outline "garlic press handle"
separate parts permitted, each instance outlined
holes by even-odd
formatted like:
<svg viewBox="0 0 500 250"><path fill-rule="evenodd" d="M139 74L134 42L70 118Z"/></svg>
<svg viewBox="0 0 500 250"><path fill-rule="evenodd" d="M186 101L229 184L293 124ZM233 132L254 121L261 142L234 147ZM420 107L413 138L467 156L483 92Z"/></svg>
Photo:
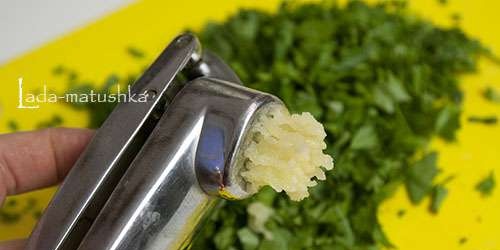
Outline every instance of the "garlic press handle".
<svg viewBox="0 0 500 250"><path fill-rule="evenodd" d="M193 36L188 34L179 36L167 47L150 67L131 88L131 94L148 94L148 102L123 102L118 105L99 129L62 184L29 238L26 250L53 250L76 249L81 240L104 204L149 133L154 123L152 114L162 105L160 101L162 96L173 96L172 89L174 78L188 64L196 64L201 56L199 41Z"/></svg>

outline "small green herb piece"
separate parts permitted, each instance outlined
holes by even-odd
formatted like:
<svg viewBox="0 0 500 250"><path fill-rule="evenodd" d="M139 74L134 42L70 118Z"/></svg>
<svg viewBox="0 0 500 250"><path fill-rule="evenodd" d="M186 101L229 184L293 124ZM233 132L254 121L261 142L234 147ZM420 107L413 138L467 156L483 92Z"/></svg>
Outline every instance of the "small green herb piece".
<svg viewBox="0 0 500 250"><path fill-rule="evenodd" d="M465 245L463 244L467 243L468 239L465 237L461 237L459 240L459 244L461 245Z"/></svg>
<svg viewBox="0 0 500 250"><path fill-rule="evenodd" d="M436 165L437 159L437 153L433 152L426 155L420 160L407 170L406 179L406 189L408 193L410 199L412 203L416 204L420 203L423 198L432 190L432 184L434 177L438 174L438 169Z"/></svg>
<svg viewBox="0 0 500 250"><path fill-rule="evenodd" d="M436 133L443 137L444 139L449 140L455 140L455 133L460 127L460 110L458 106L454 104L450 104L445 106L438 115L435 125Z"/></svg>
<svg viewBox="0 0 500 250"><path fill-rule="evenodd" d="M351 148L354 149L369 149L379 145L377 134L372 126L367 125L360 128L355 134L351 142Z"/></svg>
<svg viewBox="0 0 500 250"><path fill-rule="evenodd" d="M448 4L448 0L438 0L438 3L442 5L444 5Z"/></svg>
<svg viewBox="0 0 500 250"><path fill-rule="evenodd" d="M22 215L21 213L15 212L6 211L5 209L0 209L0 223L7 224L12 224L16 223L21 219Z"/></svg>
<svg viewBox="0 0 500 250"><path fill-rule="evenodd" d="M12 131L13 132L18 131L19 129L19 125L16 121L12 120L11 120L9 121L8 121L7 125L8 129Z"/></svg>
<svg viewBox="0 0 500 250"><path fill-rule="evenodd" d="M18 202L18 200L14 198L9 198L5 203L5 207L8 208L12 208L17 206Z"/></svg>
<svg viewBox="0 0 500 250"><path fill-rule="evenodd" d="M431 202L429 208L429 209L432 213L437 214L443 202L447 196L448 195L448 191L447 188L442 185L436 185L433 189L431 197Z"/></svg>
<svg viewBox="0 0 500 250"><path fill-rule="evenodd" d="M52 71L52 74L55 75L60 75L64 73L65 71L65 70L64 66L60 65L59 65L55 67L54 67Z"/></svg>
<svg viewBox="0 0 500 250"><path fill-rule="evenodd" d="M462 15L460 13L454 12L456 13L451 14L451 17L452 21L456 24L454 25L458 25L462 20Z"/></svg>
<svg viewBox="0 0 500 250"><path fill-rule="evenodd" d="M491 87L487 87L483 92L483 97L489 101L496 103L500 103L500 93L493 88Z"/></svg>
<svg viewBox="0 0 500 250"><path fill-rule="evenodd" d="M37 220L40 219L43 213L41 210L36 210L38 211L34 211L32 214L33 218Z"/></svg>
<svg viewBox="0 0 500 250"><path fill-rule="evenodd" d="M234 235L235 233L234 228L230 227L225 227L220 231L215 234L214 238L214 242L217 248L224 249L228 249L234 242Z"/></svg>
<svg viewBox="0 0 500 250"><path fill-rule="evenodd" d="M468 121L474 123L481 123L487 125L493 125L497 124L498 120L497 116L492 115L490 116L470 116L468 117Z"/></svg>
<svg viewBox="0 0 500 250"><path fill-rule="evenodd" d="M239 230L238 230L237 234L238 238L242 245L244 250L253 250L257 248L259 244L260 240L258 236L253 231L248 228L243 228Z"/></svg>
<svg viewBox="0 0 500 250"><path fill-rule="evenodd" d="M0 207L0 224L15 224L31 211L36 204L36 200L29 198L24 201L26 201L25 205L19 201L23 201L25 200L15 198L14 197L10 197L5 201L5 205L2 207Z"/></svg>
<svg viewBox="0 0 500 250"><path fill-rule="evenodd" d="M399 211L398 209L397 215L400 219L402 217L406 214L406 210L404 209L400 209Z"/></svg>
<svg viewBox="0 0 500 250"><path fill-rule="evenodd" d="M496 184L495 177L493 171L489 174L489 175L476 184L475 189L479 192L484 196L488 196L491 195L494 189Z"/></svg>
<svg viewBox="0 0 500 250"><path fill-rule="evenodd" d="M63 124L63 120L62 117L56 114L54 114L49 120L40 122L37 124L37 128L39 129L53 127L57 127L62 125Z"/></svg>
<svg viewBox="0 0 500 250"><path fill-rule="evenodd" d="M139 49L135 47L129 46L131 47L128 47L126 51L127 51L128 54L134 58L135 58L139 59L144 58L145 55L144 52Z"/></svg>

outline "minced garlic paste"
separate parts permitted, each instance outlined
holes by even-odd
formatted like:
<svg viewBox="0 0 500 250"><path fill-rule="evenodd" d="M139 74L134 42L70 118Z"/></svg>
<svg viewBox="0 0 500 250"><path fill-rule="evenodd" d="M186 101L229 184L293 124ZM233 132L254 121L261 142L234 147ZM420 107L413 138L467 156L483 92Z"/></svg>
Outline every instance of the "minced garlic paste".
<svg viewBox="0 0 500 250"><path fill-rule="evenodd" d="M241 172L241 176L247 183L247 191L254 193L264 186L268 185L278 192L285 191L292 200L298 201L309 196L308 188L316 185L315 177L319 180L325 180L324 170L333 170L333 159L322 151L326 148L326 144L323 140L326 136L323 126L308 112L300 114L291 114L283 107L279 105L274 105L264 112L253 125L249 132L251 138L242 154L245 159L244 168Z"/></svg>

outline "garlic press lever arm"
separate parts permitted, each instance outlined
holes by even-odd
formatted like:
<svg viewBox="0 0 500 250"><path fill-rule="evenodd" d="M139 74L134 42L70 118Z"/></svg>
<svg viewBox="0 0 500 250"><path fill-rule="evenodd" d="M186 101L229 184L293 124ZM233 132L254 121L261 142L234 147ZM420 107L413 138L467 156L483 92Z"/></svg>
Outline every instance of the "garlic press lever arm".
<svg viewBox="0 0 500 250"><path fill-rule="evenodd" d="M131 94L148 94L150 99L146 102L123 102L116 107L96 133L93 138L60 187L53 200L49 205L29 239L26 249L31 250L49 250L76 249L81 239L90 226L129 164L147 135L145 131L150 126L153 112L161 105L160 97L168 94L172 87L175 76L192 60L197 60L200 56L200 46L196 38L191 35L183 35L178 37L168 46L151 66L131 88Z"/></svg>

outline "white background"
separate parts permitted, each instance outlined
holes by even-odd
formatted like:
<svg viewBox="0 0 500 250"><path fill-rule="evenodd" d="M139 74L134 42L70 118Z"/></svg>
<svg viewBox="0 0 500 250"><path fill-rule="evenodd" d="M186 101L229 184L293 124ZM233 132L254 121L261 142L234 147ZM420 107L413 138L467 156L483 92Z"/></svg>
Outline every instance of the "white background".
<svg viewBox="0 0 500 250"><path fill-rule="evenodd" d="M45 43L104 15L109 12L117 9L131 2L133 0L0 0L0 65L4 63L8 60L36 48Z"/></svg>

